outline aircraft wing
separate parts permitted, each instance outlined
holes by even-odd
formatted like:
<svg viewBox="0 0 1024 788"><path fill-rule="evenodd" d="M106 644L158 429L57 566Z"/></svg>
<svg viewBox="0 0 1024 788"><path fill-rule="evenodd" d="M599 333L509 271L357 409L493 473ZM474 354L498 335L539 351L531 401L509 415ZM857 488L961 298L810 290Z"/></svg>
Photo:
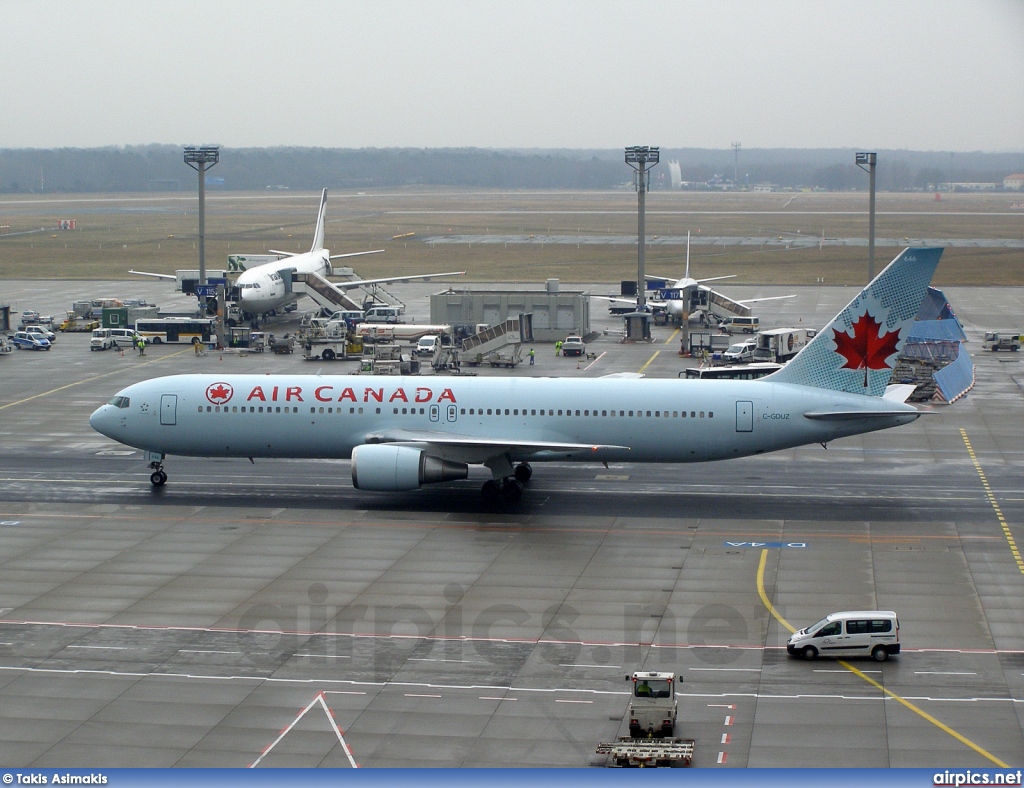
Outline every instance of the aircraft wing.
<svg viewBox="0 0 1024 788"><path fill-rule="evenodd" d="M170 280L176 280L176 276L174 275L135 271L130 269L128 273L136 275L140 275L163 279Z"/></svg>
<svg viewBox="0 0 1024 788"><path fill-rule="evenodd" d="M336 259L359 256L382 253L386 250L380 249L378 250L366 251L332 255L330 255L330 259Z"/></svg>
<svg viewBox="0 0 1024 788"><path fill-rule="evenodd" d="M450 272L386 277L374 279L348 280L332 280L332 284L341 289L352 289L377 284L387 284L398 282L420 280L428 280L435 277L441 277L465 275L465 271Z"/></svg>
<svg viewBox="0 0 1024 788"><path fill-rule="evenodd" d="M370 444L384 443L423 449L434 449L445 458L473 464L483 463L492 458L508 454L523 456L541 453L576 454L594 452L601 450L630 450L627 446L586 444L508 439L494 439L465 435L419 430L395 429L367 434L365 441Z"/></svg>
<svg viewBox="0 0 1024 788"><path fill-rule="evenodd" d="M631 306L635 309L638 301L634 298L593 295L592 295L591 298L608 301L610 304L620 306ZM660 299L646 298L645 302L648 306L655 307L665 307L667 302Z"/></svg>
<svg viewBox="0 0 1024 788"><path fill-rule="evenodd" d="M766 297L740 300L736 302L745 305L758 302L786 299L796 297L796 294L791 295L772 297Z"/></svg>

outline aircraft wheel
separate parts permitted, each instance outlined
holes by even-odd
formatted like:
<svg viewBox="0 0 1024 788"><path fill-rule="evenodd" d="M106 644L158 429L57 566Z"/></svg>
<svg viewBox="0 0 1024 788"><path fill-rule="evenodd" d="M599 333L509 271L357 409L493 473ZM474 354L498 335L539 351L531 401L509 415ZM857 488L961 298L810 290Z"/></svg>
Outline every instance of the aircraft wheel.
<svg viewBox="0 0 1024 788"><path fill-rule="evenodd" d="M532 467L527 463L521 463L516 466L514 473L515 479L524 484L530 480L532 476Z"/></svg>
<svg viewBox="0 0 1024 788"><path fill-rule="evenodd" d="M501 489L501 493L505 500L512 502L520 500L524 491L523 484L514 478L505 479Z"/></svg>
<svg viewBox="0 0 1024 788"><path fill-rule="evenodd" d="M164 485L168 478L166 473L162 470L156 470L151 475L151 482L156 488Z"/></svg>
<svg viewBox="0 0 1024 788"><path fill-rule="evenodd" d="M483 499L489 503L496 502L501 492L500 484L496 480L492 479L484 483L481 491Z"/></svg>

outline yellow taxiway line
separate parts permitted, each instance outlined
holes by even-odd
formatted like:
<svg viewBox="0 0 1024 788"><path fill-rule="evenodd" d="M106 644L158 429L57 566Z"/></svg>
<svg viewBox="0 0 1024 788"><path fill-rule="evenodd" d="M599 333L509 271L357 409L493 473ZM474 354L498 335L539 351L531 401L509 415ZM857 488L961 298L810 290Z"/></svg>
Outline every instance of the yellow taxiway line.
<svg viewBox="0 0 1024 788"><path fill-rule="evenodd" d="M887 689L879 683L845 661L837 660L838 664L896 701L908 709L975 751L988 760L1002 768L1008 768L1010 766L912 703ZM792 633L797 631L774 607L768 597L764 587L764 576L768 553L768 549L762 549L757 574L757 589L762 602L771 615L783 626Z"/></svg>

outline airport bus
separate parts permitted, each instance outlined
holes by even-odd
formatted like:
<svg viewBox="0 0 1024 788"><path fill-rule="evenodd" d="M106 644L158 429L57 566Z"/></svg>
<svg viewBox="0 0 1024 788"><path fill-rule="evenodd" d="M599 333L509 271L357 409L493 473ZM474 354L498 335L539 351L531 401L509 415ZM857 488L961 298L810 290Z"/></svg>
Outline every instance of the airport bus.
<svg viewBox="0 0 1024 788"><path fill-rule="evenodd" d="M688 379L716 379L749 380L757 379L771 374L782 368L782 364L771 362L757 362L749 364L716 366L697 368L689 368L679 373L677 377L684 377Z"/></svg>
<svg viewBox="0 0 1024 788"><path fill-rule="evenodd" d="M206 318L167 317L163 318L141 319L137 320L135 328L136 333L145 338L147 342L156 344L167 343L191 343L197 340L204 343L210 342L212 337L216 336L216 318Z"/></svg>

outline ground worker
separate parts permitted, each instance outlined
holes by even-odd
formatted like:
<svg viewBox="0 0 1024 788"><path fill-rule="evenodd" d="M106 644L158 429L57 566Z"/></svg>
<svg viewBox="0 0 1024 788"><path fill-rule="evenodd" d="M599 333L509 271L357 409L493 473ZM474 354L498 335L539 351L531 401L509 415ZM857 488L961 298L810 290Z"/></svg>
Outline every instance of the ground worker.
<svg viewBox="0 0 1024 788"><path fill-rule="evenodd" d="M533 348L531 348L528 355L529 355L529 365L534 365L535 363L535 352Z"/></svg>
<svg viewBox="0 0 1024 788"><path fill-rule="evenodd" d="M562 340L557 340L555 344L555 352L556 356L560 355L561 353L562 344L563 344Z"/></svg>
<svg viewBox="0 0 1024 788"><path fill-rule="evenodd" d="M145 352L145 340L143 336L138 336L137 341L137 346L140 356L144 356Z"/></svg>

